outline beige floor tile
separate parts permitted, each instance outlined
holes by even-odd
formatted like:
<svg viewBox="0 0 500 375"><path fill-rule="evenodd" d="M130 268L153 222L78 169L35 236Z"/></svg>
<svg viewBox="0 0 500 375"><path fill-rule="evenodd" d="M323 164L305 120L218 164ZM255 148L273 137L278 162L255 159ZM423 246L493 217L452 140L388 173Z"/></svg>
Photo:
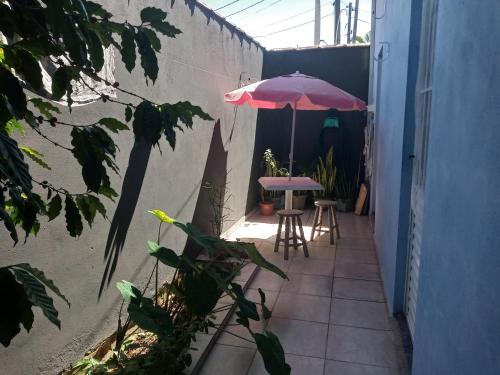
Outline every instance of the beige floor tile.
<svg viewBox="0 0 500 375"><path fill-rule="evenodd" d="M273 316L282 318L295 319L324 323L328 323L329 319L331 299L328 297L312 296L308 295L294 294L281 292L279 296L273 311Z"/></svg>
<svg viewBox="0 0 500 375"><path fill-rule="evenodd" d="M203 352L208 345L213 336L205 334L196 334L196 341L191 342L191 348L190 353L192 357L192 362L191 366L184 370L184 375L190 375L192 372Z"/></svg>
<svg viewBox="0 0 500 375"><path fill-rule="evenodd" d="M333 324L375 329L386 330L390 330L389 318L385 303L338 299L334 298L332 302L330 321Z"/></svg>
<svg viewBox="0 0 500 375"><path fill-rule="evenodd" d="M334 261L326 259L316 259L296 257L291 260L292 261L289 272L294 273L308 274L315 275L332 276L334 268Z"/></svg>
<svg viewBox="0 0 500 375"><path fill-rule="evenodd" d="M280 276L270 271L261 268L253 281L250 285L251 288L256 289L260 288L265 291L272 291L279 292L285 280Z"/></svg>
<svg viewBox="0 0 500 375"><path fill-rule="evenodd" d="M308 244L308 248L309 254L310 259L334 259L336 251L335 250L335 246L325 246L324 244L320 243L313 242L313 243L309 242Z"/></svg>
<svg viewBox="0 0 500 375"><path fill-rule="evenodd" d="M254 349L216 344L212 350L200 373L202 375L218 375L222 374L227 375L239 375L246 374L250 366L256 351L256 349Z"/></svg>
<svg viewBox="0 0 500 375"><path fill-rule="evenodd" d="M290 273L288 273L289 280L284 281L282 288L282 292L294 293L299 294L315 295L319 296L330 297L332 292L332 278L327 276L309 275Z"/></svg>
<svg viewBox="0 0 500 375"><path fill-rule="evenodd" d="M272 317L267 328L278 337L284 349L285 353L292 354L315 357L323 357L325 353L328 324L286 319Z"/></svg>
<svg viewBox="0 0 500 375"><path fill-rule="evenodd" d="M338 277L366 280L371 280L380 281L379 269L378 265L369 264L351 263L339 262L341 263L336 263L335 270L335 276Z"/></svg>
<svg viewBox="0 0 500 375"><path fill-rule="evenodd" d="M346 249L341 248L336 250L336 256L335 258L336 264L341 263L350 263L371 264L378 264L376 252L370 250L368 251L364 250Z"/></svg>
<svg viewBox="0 0 500 375"><path fill-rule="evenodd" d="M247 281L248 281L256 267L256 265L254 264L247 264L246 266L242 268L239 275L235 275L237 276L233 279L237 282L243 283Z"/></svg>
<svg viewBox="0 0 500 375"><path fill-rule="evenodd" d="M341 237L337 241L337 248L353 249L364 250L374 250L375 246L373 240L370 238L361 238L347 237L343 237L341 232Z"/></svg>
<svg viewBox="0 0 500 375"><path fill-rule="evenodd" d="M334 325L330 325L327 350L327 358L336 360L371 365L382 366L394 368L398 368L398 361L396 351L391 332L360 328L342 326Z"/></svg>
<svg viewBox="0 0 500 375"><path fill-rule="evenodd" d="M351 279L335 278L333 286L333 297L351 299L379 302L385 301L381 282L375 281L355 280Z"/></svg>
<svg viewBox="0 0 500 375"><path fill-rule="evenodd" d="M290 365L291 369L291 375L323 375L324 363L324 359L285 354L286 362ZM261 356L258 352L255 356L249 371L247 375L263 375L268 373L265 369L263 361Z"/></svg>
<svg viewBox="0 0 500 375"><path fill-rule="evenodd" d="M325 369L324 375L398 375L397 371L394 369L383 367L364 365L345 362L334 361L330 360L326 360Z"/></svg>

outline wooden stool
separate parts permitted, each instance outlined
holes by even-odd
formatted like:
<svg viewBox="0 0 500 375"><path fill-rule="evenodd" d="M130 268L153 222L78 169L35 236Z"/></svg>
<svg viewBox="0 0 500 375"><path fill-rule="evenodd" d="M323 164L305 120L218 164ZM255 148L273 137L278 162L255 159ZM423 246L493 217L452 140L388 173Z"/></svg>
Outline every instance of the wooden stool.
<svg viewBox="0 0 500 375"><path fill-rule="evenodd" d="M304 235L301 218L304 211L292 209L277 210L277 214L279 217L279 225L275 245L274 252L278 252L280 242L284 242L284 259L288 261L290 241L292 241L294 248L298 250L298 246L302 246L305 257L309 257L307 246L307 242ZM283 223L285 221L285 239L281 239L281 234ZM297 223L300 231L300 236L297 235L296 227ZM292 233L290 239L290 228Z"/></svg>
<svg viewBox="0 0 500 375"><path fill-rule="evenodd" d="M330 244L334 243L333 229L335 229L337 238L340 238L339 226L337 221L336 212L334 208L334 202L329 200L319 200L314 202L316 207L312 228L310 241L313 241L315 231L322 232L322 223L323 209L328 209L329 225L329 230L325 230L324 232L329 231L330 235Z"/></svg>

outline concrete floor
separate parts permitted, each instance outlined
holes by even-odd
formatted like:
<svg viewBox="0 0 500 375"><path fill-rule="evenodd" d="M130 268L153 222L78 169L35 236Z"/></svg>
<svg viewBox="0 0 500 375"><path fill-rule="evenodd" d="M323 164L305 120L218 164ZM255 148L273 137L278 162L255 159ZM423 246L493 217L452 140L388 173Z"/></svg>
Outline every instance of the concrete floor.
<svg viewBox="0 0 500 375"><path fill-rule="evenodd" d="M305 259L301 250L292 250L288 261L284 261L282 245L278 254L273 252L275 236L277 229L277 218L255 215L242 224L231 234L231 238L252 239L266 258L286 272L289 280L285 280L265 270L260 270L247 293L252 300L259 301L257 288L263 289L266 294L268 307L272 309L272 317L269 321L253 322L253 330L269 329L278 336L284 348L286 359L295 375L392 375L409 373L406 363L397 322L388 315L368 218L338 213L341 238L333 245L329 245L329 234L323 234L312 242L308 242L310 257ZM200 372L204 375L256 375L267 374L255 345L227 333L222 333ZM307 210L303 217L305 236L309 240L314 211ZM227 330L250 339L246 329L228 325Z"/></svg>

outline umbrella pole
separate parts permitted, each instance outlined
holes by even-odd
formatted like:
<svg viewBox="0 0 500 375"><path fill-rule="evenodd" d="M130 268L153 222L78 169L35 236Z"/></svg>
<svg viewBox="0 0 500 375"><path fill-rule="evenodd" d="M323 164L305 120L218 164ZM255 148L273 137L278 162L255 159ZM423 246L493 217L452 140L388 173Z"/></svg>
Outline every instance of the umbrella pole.
<svg viewBox="0 0 500 375"><path fill-rule="evenodd" d="M292 120L292 125L291 142L289 158L289 180L290 182L293 174L293 162L294 140L295 136L296 114L296 102L295 102L292 107L293 111ZM293 190L286 190L285 193L285 209L292 209Z"/></svg>

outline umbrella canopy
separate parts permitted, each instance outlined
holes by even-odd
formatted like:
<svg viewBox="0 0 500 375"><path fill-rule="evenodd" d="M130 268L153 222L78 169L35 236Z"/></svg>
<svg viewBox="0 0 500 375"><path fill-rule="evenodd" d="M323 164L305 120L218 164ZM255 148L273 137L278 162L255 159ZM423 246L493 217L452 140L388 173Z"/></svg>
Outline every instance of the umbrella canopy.
<svg viewBox="0 0 500 375"><path fill-rule="evenodd" d="M225 94L224 98L225 102L241 105L245 103L254 108L279 109L283 108L288 104L298 110L326 110L332 108L342 111L365 110L367 106L363 101L323 80L296 72L296 73L277 77L257 82Z"/></svg>
<svg viewBox="0 0 500 375"><path fill-rule="evenodd" d="M257 82L243 87L225 94L224 97L225 102L240 105L247 104L254 108L279 109L283 108L287 105L291 106L293 111L291 141L290 152L289 178L291 179L292 175L294 140L296 116L296 110L326 110L332 108L343 111L366 110L366 104L360 99L334 86L327 82L314 77L301 74L297 71L296 73L277 77Z"/></svg>

